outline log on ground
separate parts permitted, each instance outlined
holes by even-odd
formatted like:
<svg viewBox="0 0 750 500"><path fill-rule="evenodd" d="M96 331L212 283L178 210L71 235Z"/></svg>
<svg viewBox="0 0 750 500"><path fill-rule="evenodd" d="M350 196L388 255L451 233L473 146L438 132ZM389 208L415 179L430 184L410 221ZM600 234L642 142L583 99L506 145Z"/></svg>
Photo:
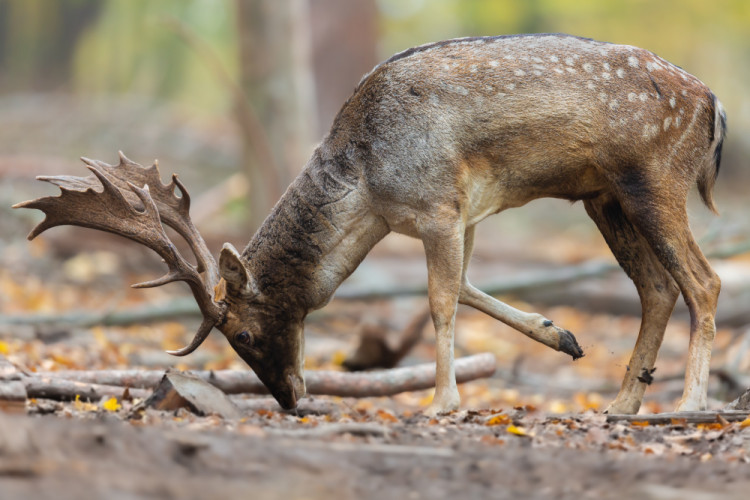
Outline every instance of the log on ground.
<svg viewBox="0 0 750 500"><path fill-rule="evenodd" d="M309 370L305 372L307 390L309 394L349 397L365 397L388 396L403 392L427 389L435 386L435 363L427 363L418 365L379 371L353 373L330 371L317 371ZM132 388L153 389L158 385L164 375L163 371L119 370L115 371L70 371L48 372L38 376L53 386L55 381L73 381L83 384L95 384L107 386L126 386ZM197 371L192 373L222 390L225 394L267 394L267 389L252 371L220 370L222 371ZM496 361L494 356L488 352L456 359L455 366L457 382L461 383L492 376L496 369Z"/></svg>

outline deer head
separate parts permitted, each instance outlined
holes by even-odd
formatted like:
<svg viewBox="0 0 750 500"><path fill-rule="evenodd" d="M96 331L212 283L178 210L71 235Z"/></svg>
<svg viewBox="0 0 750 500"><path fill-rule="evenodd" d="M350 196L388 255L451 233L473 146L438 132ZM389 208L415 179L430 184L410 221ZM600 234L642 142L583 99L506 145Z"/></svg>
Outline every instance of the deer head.
<svg viewBox="0 0 750 500"><path fill-rule="evenodd" d="M154 250L168 266L168 273L158 279L133 285L136 289L154 287L181 280L188 284L203 315L202 322L190 345L168 353L178 356L188 355L200 346L214 327L222 332L239 356L248 363L284 408L292 408L305 392L302 368L303 339L302 332L302 319L281 315L273 304L269 304L255 286L247 265L233 246L226 242L221 252L218 266L189 216L190 196L175 174L168 184L162 184L157 162L146 168L128 159L121 152L119 165L81 158L93 175L86 177L64 176L41 176L37 179L57 185L62 194L19 203L14 208L40 209L47 216L28 234L30 240L52 227L63 225L75 225L104 231L123 236ZM185 239L196 258L195 266L181 255L164 231L163 224L169 226Z"/></svg>

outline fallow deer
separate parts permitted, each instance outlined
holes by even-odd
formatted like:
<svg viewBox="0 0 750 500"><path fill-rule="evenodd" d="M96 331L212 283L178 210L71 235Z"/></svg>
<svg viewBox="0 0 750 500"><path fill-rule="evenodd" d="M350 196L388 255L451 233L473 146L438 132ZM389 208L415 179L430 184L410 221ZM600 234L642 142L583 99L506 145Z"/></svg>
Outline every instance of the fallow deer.
<svg viewBox="0 0 750 500"><path fill-rule="evenodd" d="M146 169L121 156L118 167L84 158L93 177L39 177L60 187L62 194L15 205L42 210L47 216L28 237L60 224L85 226L122 235L154 249L170 267L165 277L135 287L158 286L178 279L188 283L206 317L190 345L172 354L185 355L197 348L213 328L219 329L285 408L292 408L305 393L303 374L303 320L310 311L324 306L377 242L392 231L421 238L427 256L429 301L437 339L436 391L430 412L452 411L460 406L453 365L454 321L458 303L468 304L511 326L533 339L576 358L583 354L573 335L540 315L521 312L481 292L468 282L466 271L472 252L475 225L485 217L544 196L582 202L638 291L644 309L639 335L620 392L607 411L634 414L639 408L660 344L678 294L682 292L692 317L684 392L677 410L698 410L706 407L710 351L715 333L714 318L720 282L692 237L685 208L688 191L695 184L707 207L716 212L712 196L725 134L725 114L718 99L700 80L646 50L559 34L455 39L416 47L394 55L363 78L336 117L331 129L242 253L225 243L217 266L188 216L189 195L174 175L171 184L162 185L156 166ZM173 228L188 241L197 258L197 268L183 258L164 233L162 223Z"/></svg>

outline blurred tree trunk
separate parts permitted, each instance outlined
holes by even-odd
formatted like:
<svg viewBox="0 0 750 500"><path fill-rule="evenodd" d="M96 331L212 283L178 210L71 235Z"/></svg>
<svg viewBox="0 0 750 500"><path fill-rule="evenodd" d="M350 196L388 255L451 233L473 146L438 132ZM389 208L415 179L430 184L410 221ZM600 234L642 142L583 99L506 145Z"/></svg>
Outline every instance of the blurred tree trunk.
<svg viewBox="0 0 750 500"><path fill-rule="evenodd" d="M69 84L72 68L71 63L79 38L97 19L102 9L102 2L95 0L81 0L74 2L50 2L42 0L5 0L0 3L0 83L2 87L23 88L27 90L38 91L58 90Z"/></svg>
<svg viewBox="0 0 750 500"><path fill-rule="evenodd" d="M312 130L315 116L314 95L314 82L310 68L310 48L308 0L237 0L237 17L239 38L240 74L241 85L262 128L274 163L276 180L272 179L274 173L269 171L270 165L260 165L257 145L258 131L253 132L248 121L240 119L244 142L243 163L251 184L251 226L257 228L280 195L309 157L313 145Z"/></svg>
<svg viewBox="0 0 750 500"><path fill-rule="evenodd" d="M370 71L377 62L378 23L379 17L375 0L314 0L311 4L311 26L313 45L312 64L316 82L317 124L316 139L323 136L331 126L333 119L362 77Z"/></svg>

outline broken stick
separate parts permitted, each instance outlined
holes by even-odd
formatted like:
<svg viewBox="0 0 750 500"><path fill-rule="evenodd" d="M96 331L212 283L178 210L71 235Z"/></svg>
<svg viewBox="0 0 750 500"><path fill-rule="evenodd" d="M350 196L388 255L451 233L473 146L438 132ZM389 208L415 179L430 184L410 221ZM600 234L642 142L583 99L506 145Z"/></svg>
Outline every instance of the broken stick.
<svg viewBox="0 0 750 500"><path fill-rule="evenodd" d="M421 390L435 387L435 363L426 363L418 365L379 371L354 373L309 370L305 372L307 390L309 394L348 397L367 397L388 396L404 392ZM62 371L41 373L35 376L48 385L47 394L53 394L52 388L57 383L63 384L72 381L77 382L78 391L84 391L87 385L95 384L99 386L126 386L131 388L152 389L158 385L164 375L164 371L121 370L119 371ZM220 370L222 371L197 371L192 373L222 390L225 394L266 394L267 390L254 373L249 371ZM496 368L495 357L489 352L456 359L455 366L457 382L461 383L492 376Z"/></svg>

